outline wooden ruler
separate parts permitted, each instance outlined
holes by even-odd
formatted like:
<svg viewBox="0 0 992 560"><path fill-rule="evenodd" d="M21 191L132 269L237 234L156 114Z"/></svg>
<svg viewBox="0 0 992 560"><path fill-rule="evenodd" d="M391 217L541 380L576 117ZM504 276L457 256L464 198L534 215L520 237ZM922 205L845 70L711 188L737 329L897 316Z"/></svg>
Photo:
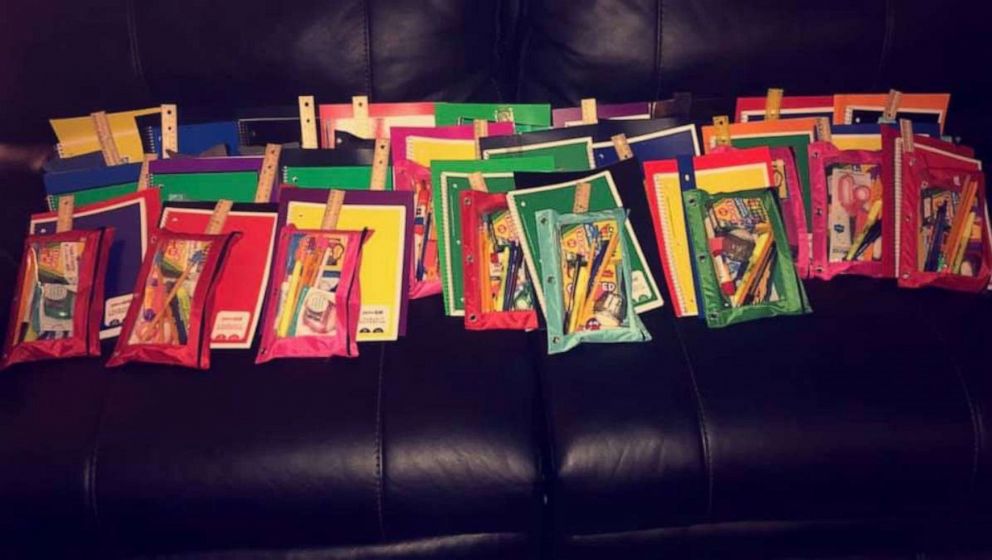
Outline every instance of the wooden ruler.
<svg viewBox="0 0 992 560"><path fill-rule="evenodd" d="M488 192L488 188L485 180L481 172L474 172L468 175L469 183L471 190L481 192Z"/></svg>
<svg viewBox="0 0 992 560"><path fill-rule="evenodd" d="M276 177L282 146L278 144L271 143L266 145L262 166L259 173L255 194L254 202L258 203L269 202Z"/></svg>
<svg viewBox="0 0 992 560"><path fill-rule="evenodd" d="M573 202L573 213L584 213L588 211L591 191L591 184L588 182L580 182L576 185Z"/></svg>
<svg viewBox="0 0 992 560"><path fill-rule="evenodd" d="M473 133L475 142L476 158L482 160L482 151L480 143L480 139L488 136L488 121L484 119L473 119Z"/></svg>
<svg viewBox="0 0 992 560"><path fill-rule="evenodd" d="M59 198L57 213L56 232L59 233L70 231L73 229L74 200L74 195L64 195Z"/></svg>
<svg viewBox="0 0 992 560"><path fill-rule="evenodd" d="M731 143L729 127L729 118L726 116L713 116L713 124L715 131L715 142L717 146L729 146Z"/></svg>
<svg viewBox="0 0 992 560"><path fill-rule="evenodd" d="M769 88L767 91L764 118L765 120L769 121L780 120L782 100L784 93L783 89L779 88Z"/></svg>
<svg viewBox="0 0 992 560"><path fill-rule="evenodd" d="M336 189L329 190L325 209L320 228L322 230L332 230L336 228L339 219L345 196L345 191Z"/></svg>
<svg viewBox="0 0 992 560"><path fill-rule="evenodd" d="M622 161L632 159L634 155L626 138L625 134L621 133L610 137L619 159Z"/></svg>
<svg viewBox="0 0 992 560"><path fill-rule="evenodd" d="M314 96L299 96L298 100L301 131L301 147L305 149L316 149L318 145L317 128Z"/></svg>
<svg viewBox="0 0 992 560"><path fill-rule="evenodd" d="M832 132L830 119L827 117L818 117L816 120L816 128L817 136L819 141L828 142L832 142Z"/></svg>
<svg viewBox="0 0 992 560"><path fill-rule="evenodd" d="M137 185L137 191L143 191L150 187L150 171L149 173L150 162L157 159L157 154L144 154L141 168Z"/></svg>
<svg viewBox="0 0 992 560"><path fill-rule="evenodd" d="M123 163L116 146L115 142L106 112L102 111L91 113L91 118L95 129L105 163L109 166L114 166Z"/></svg>
<svg viewBox="0 0 992 560"><path fill-rule="evenodd" d="M205 229L205 234L216 235L222 232L224 225L233 205L232 200L220 199L216 204Z"/></svg>
<svg viewBox="0 0 992 560"><path fill-rule="evenodd" d="M888 94L882 118L886 121L890 122L894 122L897 116L902 94L899 90L891 89Z"/></svg>
<svg viewBox="0 0 992 560"><path fill-rule="evenodd" d="M355 129L360 137L365 138L374 138L375 136L369 116L369 102L367 96L353 96L352 101L352 107L353 119L355 122Z"/></svg>
<svg viewBox="0 0 992 560"><path fill-rule="evenodd" d="M161 109L162 159L169 159L169 152L175 153L179 153L178 136L178 121L177 106L174 104L162 104Z"/></svg>
<svg viewBox="0 0 992 560"><path fill-rule="evenodd" d="M915 148L914 141L914 134L912 122L908 119L901 119L899 122L900 133L902 141L902 148L904 152L913 152Z"/></svg>
<svg viewBox="0 0 992 560"><path fill-rule="evenodd" d="M370 181L370 190L385 190L387 177L390 148L390 140L385 138L376 139L373 157L373 163Z"/></svg>
<svg viewBox="0 0 992 560"><path fill-rule="evenodd" d="M580 105L581 111L581 116L583 124L598 124L597 103L594 98L583 98Z"/></svg>

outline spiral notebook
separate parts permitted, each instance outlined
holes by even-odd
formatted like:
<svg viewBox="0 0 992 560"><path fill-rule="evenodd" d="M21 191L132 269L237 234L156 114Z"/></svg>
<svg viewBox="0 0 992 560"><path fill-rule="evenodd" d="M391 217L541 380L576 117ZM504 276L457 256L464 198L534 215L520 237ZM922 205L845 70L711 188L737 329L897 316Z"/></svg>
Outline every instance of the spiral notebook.
<svg viewBox="0 0 992 560"><path fill-rule="evenodd" d="M236 156L240 154L240 136L238 123L234 121L222 121L191 124L180 124L177 131L178 151L182 154L195 155L218 145L223 145L228 156ZM142 137L143 148L146 153L153 153L162 156L162 142L161 125L159 119L155 118L150 121L143 119L138 119Z"/></svg>
<svg viewBox="0 0 992 560"><path fill-rule="evenodd" d="M107 200L136 191L142 164L124 164L115 166L71 170L45 173L43 177L49 210L57 210L59 198L72 194L77 207Z"/></svg>
<svg viewBox="0 0 992 560"><path fill-rule="evenodd" d="M337 228L344 230L361 230L368 227L372 232L364 247L359 279L361 287L361 314L357 341L389 341L406 334L407 307L410 281L413 219L413 197L411 192L362 191L346 191ZM303 229L318 229L326 207L327 195L325 191L284 186L280 189L279 225L292 224Z"/></svg>
<svg viewBox="0 0 992 560"><path fill-rule="evenodd" d="M834 98L834 107L833 122L837 124L862 124L877 123L883 114L889 99L889 94L836 94ZM906 119L911 120L914 124L937 123L942 134L951 97L948 93L926 94L902 93L899 99L895 120Z"/></svg>
<svg viewBox="0 0 992 560"><path fill-rule="evenodd" d="M57 147L60 157L68 158L101 151L101 147L92 118L88 116L50 119L50 123L56 135L58 142ZM119 155L128 162L142 162L143 146L136 119L143 116L160 114L160 107L156 107L129 111L107 113L107 118Z"/></svg>
<svg viewBox="0 0 992 560"><path fill-rule="evenodd" d="M228 214L221 233L240 232L242 237L230 249L225 267L218 281L215 298L216 317L211 332L211 348L246 349L252 347L269 278L279 209L276 204L235 204ZM182 233L203 233L215 208L213 203L172 203L165 204L160 221L160 228Z"/></svg>
<svg viewBox="0 0 992 560"><path fill-rule="evenodd" d="M345 132L361 138L391 138L391 128L396 126L413 127L435 127L435 104L431 102L415 102L411 103L368 103L369 122L364 126L354 119L353 107L351 103L333 104L319 104L319 112L321 148L333 148L336 143L336 133Z"/></svg>
<svg viewBox="0 0 992 560"><path fill-rule="evenodd" d="M191 158L156 160L149 162L149 184L160 189L162 201L214 201L226 199L236 202L254 202L262 159L258 157L232 157L230 158Z"/></svg>
<svg viewBox="0 0 992 560"><path fill-rule="evenodd" d="M494 122L512 122L516 133L547 129L551 126L551 109L549 104L506 104L484 103L435 103L436 126L472 124L474 120L479 119Z"/></svg>
<svg viewBox="0 0 992 560"><path fill-rule="evenodd" d="M780 118L784 119L807 118L814 118L823 117L832 119L834 112L834 96L829 95L825 96L782 96L780 110ZM766 96L756 96L754 97L738 97L736 103L735 122L739 123L765 121Z"/></svg>
<svg viewBox="0 0 992 560"><path fill-rule="evenodd" d="M374 150L370 148L340 149L284 149L281 153L279 166L282 182L299 188L335 188L349 190L359 190L368 189L370 185ZM392 167L387 167L385 190L393 190L393 178Z"/></svg>

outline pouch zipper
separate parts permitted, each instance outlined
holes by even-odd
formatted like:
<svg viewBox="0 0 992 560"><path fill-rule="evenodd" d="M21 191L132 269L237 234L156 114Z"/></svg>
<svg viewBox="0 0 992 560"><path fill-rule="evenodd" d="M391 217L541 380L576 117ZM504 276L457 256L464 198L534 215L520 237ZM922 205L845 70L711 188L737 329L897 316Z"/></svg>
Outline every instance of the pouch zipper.
<svg viewBox="0 0 992 560"><path fill-rule="evenodd" d="M92 280L87 309L88 313L85 319L85 339L84 343L88 350L92 322L89 317L89 314L92 313L92 306L94 302L96 290L95 285L97 281L103 280L96 278L103 250L103 240L106 229L105 227L100 227L98 236L96 253L91 276ZM103 316L103 312L101 312L101 320Z"/></svg>

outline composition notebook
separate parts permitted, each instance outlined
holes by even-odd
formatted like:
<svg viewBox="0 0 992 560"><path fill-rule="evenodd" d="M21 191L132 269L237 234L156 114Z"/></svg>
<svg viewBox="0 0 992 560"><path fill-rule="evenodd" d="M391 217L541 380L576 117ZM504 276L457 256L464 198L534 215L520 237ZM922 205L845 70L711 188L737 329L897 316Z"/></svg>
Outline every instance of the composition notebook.
<svg viewBox="0 0 992 560"><path fill-rule="evenodd" d="M342 230L361 230L368 227L373 232L364 245L359 281L361 288L361 315L358 328L358 341L389 341L406 334L407 303L409 291L412 241L411 236L413 224L413 193L378 191L346 191L338 226ZM326 191L285 187L280 190L279 213L279 225L292 224L302 229L318 229L326 207L327 195Z"/></svg>
<svg viewBox="0 0 992 560"><path fill-rule="evenodd" d="M780 118L784 119L825 117L832 119L834 114L834 99L832 95L822 96L791 96L787 95L782 97L780 108ZM735 121L739 123L761 121L765 120L765 113L766 97L761 96L753 97L738 97L736 102Z"/></svg>
<svg viewBox="0 0 992 560"><path fill-rule="evenodd" d="M692 254L683 204L682 191L696 188L712 193L731 192L771 186L774 181L771 152L767 147L724 152L674 160L645 162L644 169L646 190L653 221L659 255L677 316L697 316L699 303L694 280Z"/></svg>
<svg viewBox="0 0 992 560"><path fill-rule="evenodd" d="M548 173L519 172L514 175L517 190L506 194L510 211L518 231L522 235L525 260L533 278L544 278L542 264L538 258L537 223L536 215L540 210L551 209L563 214L572 213L576 183L590 182L589 212L625 207L624 201L628 201L627 252L631 259L632 277L631 291L636 310L640 313L663 306L663 299L655 279L656 274L652 269L659 262L653 244L644 245L640 240L649 240L652 233L650 212L639 203L643 198L643 176L640 164L634 158L617 163L606 168L586 172ZM535 291L542 309L545 303L541 282L534 281Z"/></svg>
<svg viewBox="0 0 992 560"><path fill-rule="evenodd" d="M302 188L368 189L370 185L374 150L370 148L342 149L288 149L284 148L281 153L279 166L281 179L284 183ZM392 167L387 169L385 190L393 190Z"/></svg>
<svg viewBox="0 0 992 560"><path fill-rule="evenodd" d="M479 119L494 122L512 122L517 133L546 129L551 126L551 109L549 104L506 104L484 103L449 103L444 102L435 104L435 118L437 126L472 124L474 120Z"/></svg>
<svg viewBox="0 0 992 560"><path fill-rule="evenodd" d="M221 233L240 232L243 237L231 247L223 272L218 281L215 297L216 316L211 332L211 348L247 349L252 346L262 309L266 289L268 285L278 218L277 204L235 204L227 216ZM160 228L182 233L202 233L206 228L214 207L214 203L186 202L170 202L165 205L160 221Z"/></svg>
<svg viewBox="0 0 992 560"><path fill-rule="evenodd" d="M262 157L232 157L230 158L191 158L154 160L149 163L149 184L160 189L162 201L216 201L222 199L228 199L234 202L253 202L258 182L258 176L262 163Z"/></svg>
<svg viewBox="0 0 992 560"><path fill-rule="evenodd" d="M118 335L128 310L140 267L147 247L150 230L156 226L161 207L157 191L153 189L146 190L106 201L75 208L73 222L77 229L95 229L103 227L114 227L115 233L109 256L105 284L105 299L103 316L100 328L100 339L109 338ZM29 227L31 234L55 233L57 214L53 212L32 215Z"/></svg>
<svg viewBox="0 0 992 560"><path fill-rule="evenodd" d="M514 190L514 171L553 171L554 161L549 155L541 157L515 158L502 160L434 161L431 166L434 214L439 217L437 233L444 305L446 316L464 316L464 303L462 254L462 213L459 198L461 191L470 190L469 175L480 171L489 193L504 193Z"/></svg>
<svg viewBox="0 0 992 560"><path fill-rule="evenodd" d="M101 151L101 147L92 118L88 115L77 117L49 119L58 140L58 152L61 157L68 158ZM160 114L160 107L110 113L106 115L119 155L129 162L141 162L143 157L143 145L136 121L138 117Z"/></svg>

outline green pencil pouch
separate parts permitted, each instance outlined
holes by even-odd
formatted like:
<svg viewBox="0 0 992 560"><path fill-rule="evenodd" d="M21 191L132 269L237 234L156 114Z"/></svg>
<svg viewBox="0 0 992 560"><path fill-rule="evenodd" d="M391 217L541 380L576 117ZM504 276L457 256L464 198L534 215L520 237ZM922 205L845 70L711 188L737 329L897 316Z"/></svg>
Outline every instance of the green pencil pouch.
<svg viewBox="0 0 992 560"><path fill-rule="evenodd" d="M626 241L626 211L620 207L596 212L577 214L559 214L553 210L542 210L537 213L539 251L545 274L540 280L544 284L545 300L544 310L547 326L549 355L564 352L584 343L646 342L652 339L636 313L631 295L631 270Z"/></svg>
<svg viewBox="0 0 992 560"><path fill-rule="evenodd" d="M773 194L769 188L728 193L711 194L701 190L690 190L683 193L691 247L694 255L693 264L708 327L715 328L768 317L809 313L811 309L793 263L784 226Z"/></svg>
<svg viewBox="0 0 992 560"><path fill-rule="evenodd" d="M435 103L435 114L436 126L471 124L476 119L498 122L513 122L515 132L519 133L546 129L551 127L551 109L549 104L505 104L483 103Z"/></svg>

